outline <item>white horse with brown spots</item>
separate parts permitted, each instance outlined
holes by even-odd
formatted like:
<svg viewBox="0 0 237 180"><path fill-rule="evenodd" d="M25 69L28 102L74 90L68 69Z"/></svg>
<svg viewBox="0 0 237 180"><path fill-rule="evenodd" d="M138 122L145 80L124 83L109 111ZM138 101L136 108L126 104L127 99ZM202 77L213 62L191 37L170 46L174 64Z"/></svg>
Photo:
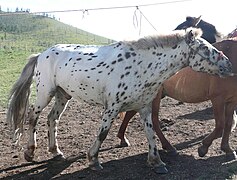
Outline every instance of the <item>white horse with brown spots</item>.
<svg viewBox="0 0 237 180"><path fill-rule="evenodd" d="M231 74L232 70L232 66L227 57L206 41L200 37L200 31L196 29L190 29L186 31L176 31L167 35L146 37L136 41L120 42L105 46L86 46L70 44L68 45L63 44L54 46L40 54L32 56L24 68L20 77L11 90L7 119L12 126L17 141L23 132L23 124L28 117L29 121L29 139L25 156L26 161L32 161L34 157L34 153L36 146L36 125L41 111L47 106L51 99L55 96L55 103L48 117L49 135L49 150L55 157L63 157L63 153L59 150L56 138L57 132L57 123L68 102L71 97L91 103L102 105L105 109L103 114L102 123L94 143L89 150L88 154L89 164L92 169L103 169L98 160L99 148L106 137L113 121L114 121L119 112L134 110L140 113L141 119L149 145L148 164L154 168L157 173L166 173L167 170L159 155L154 137L151 118L151 102L155 97L159 88L163 82L182 68L188 66L197 71L206 72L222 76ZM35 103L27 116L28 106L28 100L30 93L30 87L33 77L35 75L37 95Z"/></svg>

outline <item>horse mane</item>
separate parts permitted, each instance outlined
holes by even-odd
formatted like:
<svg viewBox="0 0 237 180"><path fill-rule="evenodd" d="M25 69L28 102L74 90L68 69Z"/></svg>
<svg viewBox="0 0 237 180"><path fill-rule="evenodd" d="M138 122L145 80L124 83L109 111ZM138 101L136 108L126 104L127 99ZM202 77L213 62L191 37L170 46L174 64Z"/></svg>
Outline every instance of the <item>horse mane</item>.
<svg viewBox="0 0 237 180"><path fill-rule="evenodd" d="M172 34L162 35L156 35L144 37L137 40L130 41L124 42L136 48L137 49L146 49L156 47L171 47L178 44L186 38L186 36L191 29L196 38L197 37L202 35L202 31L201 29L193 28L189 28L185 30L176 30L171 33Z"/></svg>

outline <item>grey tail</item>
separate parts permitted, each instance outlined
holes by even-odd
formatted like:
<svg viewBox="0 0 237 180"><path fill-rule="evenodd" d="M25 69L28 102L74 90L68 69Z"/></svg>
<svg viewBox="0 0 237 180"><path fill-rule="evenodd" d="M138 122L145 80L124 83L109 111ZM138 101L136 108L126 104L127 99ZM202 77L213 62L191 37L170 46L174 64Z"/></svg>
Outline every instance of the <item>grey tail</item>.
<svg viewBox="0 0 237 180"><path fill-rule="evenodd" d="M35 68L37 64L37 61L39 54L33 54L28 58L28 62L23 69L21 74L20 76L13 86L10 92L7 113L7 122L10 126L11 129L13 133L13 140L17 142L20 138L23 133L24 128L23 127L27 114L29 102L30 91L30 87L32 83Z"/></svg>

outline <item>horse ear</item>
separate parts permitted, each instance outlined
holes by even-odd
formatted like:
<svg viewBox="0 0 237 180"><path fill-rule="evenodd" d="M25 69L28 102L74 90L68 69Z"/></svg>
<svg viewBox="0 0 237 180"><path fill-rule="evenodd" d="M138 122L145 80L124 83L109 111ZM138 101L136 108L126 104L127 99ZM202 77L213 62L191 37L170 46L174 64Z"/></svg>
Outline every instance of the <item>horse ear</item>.
<svg viewBox="0 0 237 180"><path fill-rule="evenodd" d="M192 29L188 31L186 38L186 42L189 44L193 42L194 42L195 38L195 34L194 34Z"/></svg>
<svg viewBox="0 0 237 180"><path fill-rule="evenodd" d="M195 27L198 25L201 20L201 14L198 18L194 18L193 25Z"/></svg>

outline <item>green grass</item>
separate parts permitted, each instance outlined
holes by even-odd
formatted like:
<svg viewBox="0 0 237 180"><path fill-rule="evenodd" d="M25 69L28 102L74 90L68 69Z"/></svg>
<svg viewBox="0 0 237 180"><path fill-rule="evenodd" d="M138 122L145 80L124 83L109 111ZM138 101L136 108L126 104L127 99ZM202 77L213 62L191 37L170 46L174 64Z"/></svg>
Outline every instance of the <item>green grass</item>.
<svg viewBox="0 0 237 180"><path fill-rule="evenodd" d="M112 40L92 34L74 27L65 24L48 17L38 16L28 14L24 15L16 15L0 16L0 107L6 107L7 103L8 95L12 86L19 76L23 68L26 63L26 59L33 53L43 52L42 51L55 44L63 43L90 44L107 44L112 42Z"/></svg>
<svg viewBox="0 0 237 180"><path fill-rule="evenodd" d="M22 69L26 62L26 57L27 55L21 52L13 52L15 53L7 52L0 52L0 95L0 106L1 106L5 107L7 103L8 95L10 91L11 87L14 83L18 77L21 72Z"/></svg>

